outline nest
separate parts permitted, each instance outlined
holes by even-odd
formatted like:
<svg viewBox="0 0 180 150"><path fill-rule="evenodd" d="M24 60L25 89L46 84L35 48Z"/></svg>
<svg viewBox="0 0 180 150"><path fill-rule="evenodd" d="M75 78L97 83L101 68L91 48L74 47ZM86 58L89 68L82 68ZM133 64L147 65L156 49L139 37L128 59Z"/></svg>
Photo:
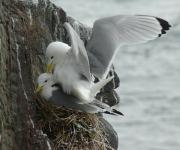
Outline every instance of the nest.
<svg viewBox="0 0 180 150"><path fill-rule="evenodd" d="M64 150L62 149L69 150L90 150L94 149L99 150L111 150L113 149L110 145L106 137L107 137L106 134L103 129L103 125L96 114L91 114L83 112L73 110L62 107L58 107L46 101L39 99L37 101L37 125L39 129L46 133L51 142L52 148L54 150Z"/></svg>

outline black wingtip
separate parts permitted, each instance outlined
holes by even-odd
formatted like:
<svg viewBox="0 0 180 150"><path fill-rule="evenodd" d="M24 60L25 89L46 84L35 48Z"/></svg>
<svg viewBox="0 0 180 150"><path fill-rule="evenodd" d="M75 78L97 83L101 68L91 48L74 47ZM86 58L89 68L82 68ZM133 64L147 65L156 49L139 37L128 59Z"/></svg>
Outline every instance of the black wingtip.
<svg viewBox="0 0 180 150"><path fill-rule="evenodd" d="M108 111L106 111L104 112L103 113L111 115L117 115Z"/></svg>
<svg viewBox="0 0 180 150"><path fill-rule="evenodd" d="M119 111L115 109L112 109L112 112L116 114L124 116L124 114Z"/></svg>
<svg viewBox="0 0 180 150"><path fill-rule="evenodd" d="M167 23L167 21L157 17L156 18L160 24L162 28L161 30L161 34L158 35L160 38L162 34L166 34L166 30L167 31L170 29L171 25L170 25L168 21Z"/></svg>

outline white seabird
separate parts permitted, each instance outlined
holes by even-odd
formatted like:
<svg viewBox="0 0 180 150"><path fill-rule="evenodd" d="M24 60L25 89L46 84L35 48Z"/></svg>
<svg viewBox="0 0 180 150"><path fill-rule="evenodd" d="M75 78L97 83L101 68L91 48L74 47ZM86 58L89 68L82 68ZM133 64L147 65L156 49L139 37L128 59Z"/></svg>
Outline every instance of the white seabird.
<svg viewBox="0 0 180 150"><path fill-rule="evenodd" d="M90 73L90 69L89 62L86 50L83 42L78 35L74 30L69 23L65 23L65 26L69 34L71 39L72 47L70 47L66 44L61 42L52 42L47 48L46 55L49 61L48 66L55 65L55 67L53 75L54 82L55 82L61 85L64 92L68 94L72 94L73 95L81 100L81 103L88 103L92 101L101 88L105 86L108 82L112 80L113 76L107 79L100 80L99 82L95 83L93 81Z"/></svg>
<svg viewBox="0 0 180 150"><path fill-rule="evenodd" d="M40 93L40 95L48 101L56 105L57 106L63 106L67 108L73 109L89 113L95 113L102 112L110 114L119 115L123 115L122 113L117 110L112 108L108 105L95 99L93 99L93 101L89 103L83 104L81 104L81 100L72 95L67 94L64 92L63 91L60 85L54 83L53 78L52 80L52 75L47 73L44 73L39 76L37 81L38 83L38 87L36 91L36 92Z"/></svg>
<svg viewBox="0 0 180 150"><path fill-rule="evenodd" d="M112 64L114 57L121 46L126 45L137 44L146 42L154 39L166 33L166 30L169 30L170 26L168 22L162 19L155 17L151 16L137 15L117 15L119 16L110 17L97 20L94 24L91 39L88 41L86 49L83 42L78 35L74 30L69 23L66 22L64 25L70 37L71 41L71 47L63 42L53 42L48 46L46 51L46 55L48 59L48 69L55 65L54 74L54 81L62 85L62 88L65 93L74 95L80 99L85 102L89 102L92 96L90 96L91 90L93 86L91 86L92 82L91 75L92 74L97 77L101 80L106 78Z"/></svg>

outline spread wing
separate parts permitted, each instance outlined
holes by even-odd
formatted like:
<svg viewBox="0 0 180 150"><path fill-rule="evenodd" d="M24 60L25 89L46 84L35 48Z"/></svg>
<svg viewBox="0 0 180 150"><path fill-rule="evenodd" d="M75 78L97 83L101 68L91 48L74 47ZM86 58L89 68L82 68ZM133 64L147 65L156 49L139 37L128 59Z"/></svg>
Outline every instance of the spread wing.
<svg viewBox="0 0 180 150"><path fill-rule="evenodd" d="M67 23L64 23L64 25L69 35L71 42L71 50L68 55L69 55L72 60L73 62L74 60L74 65L81 75L82 75L87 79L90 81L91 77L90 70L89 61L85 47L83 42L80 38L79 36L69 23L65 22Z"/></svg>
<svg viewBox="0 0 180 150"><path fill-rule="evenodd" d="M150 16L136 15L119 15L117 16L105 18L98 20L94 23L92 36L86 47L88 51L89 61L91 69L91 73L93 73L96 77L101 78L105 78L108 72L109 72L109 68L111 67L113 58L119 47L123 45L143 43L161 36L161 35L166 33L167 30L169 30L170 26L168 22L162 19Z"/></svg>

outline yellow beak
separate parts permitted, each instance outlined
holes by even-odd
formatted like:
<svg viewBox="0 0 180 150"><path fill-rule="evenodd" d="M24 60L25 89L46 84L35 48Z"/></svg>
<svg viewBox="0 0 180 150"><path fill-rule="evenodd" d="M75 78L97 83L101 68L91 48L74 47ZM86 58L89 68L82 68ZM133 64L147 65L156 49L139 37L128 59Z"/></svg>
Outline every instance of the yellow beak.
<svg viewBox="0 0 180 150"><path fill-rule="evenodd" d="M38 85L38 87L37 87L35 92L37 93L41 93L42 89L43 91L43 86Z"/></svg>
<svg viewBox="0 0 180 150"><path fill-rule="evenodd" d="M50 63L51 64L47 64L47 71L45 72L49 73L53 73L52 72L54 68L54 64Z"/></svg>

